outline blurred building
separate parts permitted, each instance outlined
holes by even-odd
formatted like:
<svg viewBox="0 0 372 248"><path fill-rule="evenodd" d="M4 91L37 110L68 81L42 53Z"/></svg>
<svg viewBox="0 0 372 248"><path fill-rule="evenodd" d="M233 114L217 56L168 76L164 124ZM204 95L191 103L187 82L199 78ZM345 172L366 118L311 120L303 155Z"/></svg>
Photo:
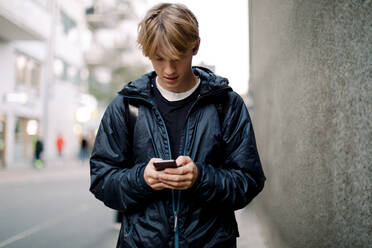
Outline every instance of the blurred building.
<svg viewBox="0 0 372 248"><path fill-rule="evenodd" d="M55 142L57 134L61 133L64 137L66 145L64 153L66 157L73 156L77 153L81 136L84 129L84 125L90 118L96 104L94 98L86 94L88 73L85 68L83 53L84 47L84 36L88 31L85 24L84 6L80 1L16 0L10 1L0 0L0 71L1 75L0 100L0 160L1 166L28 166L33 157L33 142L38 135L44 141L44 159L54 158L57 154Z"/></svg>

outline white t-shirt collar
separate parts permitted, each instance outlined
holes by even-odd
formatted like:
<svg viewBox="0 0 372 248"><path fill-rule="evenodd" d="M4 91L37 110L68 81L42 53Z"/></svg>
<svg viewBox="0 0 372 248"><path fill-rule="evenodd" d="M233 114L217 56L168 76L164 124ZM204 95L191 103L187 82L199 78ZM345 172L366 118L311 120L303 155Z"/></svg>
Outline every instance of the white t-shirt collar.
<svg viewBox="0 0 372 248"><path fill-rule="evenodd" d="M169 91L163 88L158 82L158 77L156 77L156 86L159 91L163 97L167 100L171 102L174 101L179 101L184 99L191 95L197 88L199 86L200 82L200 78L198 76L198 80L197 82L193 88L185 92L176 93L174 92Z"/></svg>

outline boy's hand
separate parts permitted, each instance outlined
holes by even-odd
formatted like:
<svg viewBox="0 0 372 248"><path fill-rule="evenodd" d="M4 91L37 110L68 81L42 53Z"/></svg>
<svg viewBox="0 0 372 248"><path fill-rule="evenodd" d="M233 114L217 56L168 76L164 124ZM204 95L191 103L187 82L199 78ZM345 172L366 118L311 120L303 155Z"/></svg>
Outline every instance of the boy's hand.
<svg viewBox="0 0 372 248"><path fill-rule="evenodd" d="M144 171L144 177L145 181L149 186L155 190L160 190L165 188L165 186L159 179L161 172L157 171L156 170L153 164L153 162L159 160L163 160L159 158L152 158L148 163Z"/></svg>
<svg viewBox="0 0 372 248"><path fill-rule="evenodd" d="M190 188L195 182L197 178L198 174L198 170L196 166L190 157L186 156L179 156L176 161L178 168L168 168L160 172L158 179L162 184L164 188L184 190Z"/></svg>

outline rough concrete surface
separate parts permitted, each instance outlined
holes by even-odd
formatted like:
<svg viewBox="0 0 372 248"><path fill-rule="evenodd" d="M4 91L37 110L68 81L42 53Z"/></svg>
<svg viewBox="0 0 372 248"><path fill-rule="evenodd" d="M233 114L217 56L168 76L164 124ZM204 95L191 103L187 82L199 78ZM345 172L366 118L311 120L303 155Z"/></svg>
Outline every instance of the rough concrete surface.
<svg viewBox="0 0 372 248"><path fill-rule="evenodd" d="M268 180L259 202L263 213L267 218L267 228L278 235L283 242L280 246L269 233L267 240L270 247L372 247L372 219L371 215L372 197L372 66L372 1L320 0L308 1L292 0L252 0L250 4L251 68L250 88L254 101L252 115L260 154Z"/></svg>

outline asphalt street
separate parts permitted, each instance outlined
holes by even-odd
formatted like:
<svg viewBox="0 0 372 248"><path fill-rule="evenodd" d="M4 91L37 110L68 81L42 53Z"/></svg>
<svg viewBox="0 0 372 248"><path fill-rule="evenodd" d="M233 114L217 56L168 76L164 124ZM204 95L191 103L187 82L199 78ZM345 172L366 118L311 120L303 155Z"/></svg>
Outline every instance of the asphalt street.
<svg viewBox="0 0 372 248"><path fill-rule="evenodd" d="M52 166L40 170L30 169L14 169L0 170L0 248L47 248L51 247L58 248L74 247L79 248L111 248L116 247L118 232L113 222L114 212L106 207L89 192L89 173L88 164L70 162ZM237 212L237 218L241 237L238 240L238 247L245 248L261 248L265 247L261 234L258 219L251 210L247 208Z"/></svg>

